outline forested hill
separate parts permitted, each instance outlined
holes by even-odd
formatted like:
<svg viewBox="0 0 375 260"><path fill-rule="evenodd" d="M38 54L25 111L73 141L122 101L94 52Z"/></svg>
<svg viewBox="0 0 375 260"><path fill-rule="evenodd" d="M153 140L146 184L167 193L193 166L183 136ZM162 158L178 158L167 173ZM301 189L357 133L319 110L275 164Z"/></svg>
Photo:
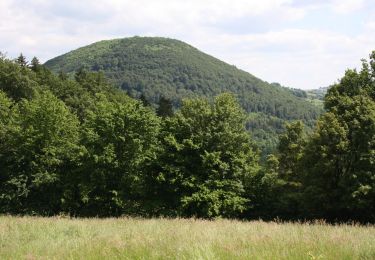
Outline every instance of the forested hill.
<svg viewBox="0 0 375 260"><path fill-rule="evenodd" d="M265 155L270 152L276 147L277 137L284 129L285 121L296 120L301 120L311 128L314 124L322 108L306 100L306 92L300 90L284 88L278 84L269 84L248 73L208 55L181 41L165 38L143 37L128 38L102 41L78 49L50 60L44 64L56 73L66 73L72 75L82 68L94 71L103 71L108 79L116 86L121 88L130 94L130 96L138 98L142 95L154 106L163 97L172 101L175 108L179 107L183 98L202 97L211 99L222 92L230 92L236 95L241 105L251 115L248 128Z"/></svg>
<svg viewBox="0 0 375 260"><path fill-rule="evenodd" d="M302 98L297 96L292 90L267 83L246 72L206 54L183 42L174 39L147 37L135 37L129 38L101 41L78 49L50 60L45 63L47 67L56 72L72 73L83 67L95 71L101 70L114 84L125 90L133 96L138 97L142 94L153 104L157 103L161 95L171 100L178 106L182 98L201 96L211 98L222 92L231 92L237 95L244 109L249 112L260 112L283 119L291 120L300 119L306 121L315 120L320 111L317 107L308 103Z"/></svg>

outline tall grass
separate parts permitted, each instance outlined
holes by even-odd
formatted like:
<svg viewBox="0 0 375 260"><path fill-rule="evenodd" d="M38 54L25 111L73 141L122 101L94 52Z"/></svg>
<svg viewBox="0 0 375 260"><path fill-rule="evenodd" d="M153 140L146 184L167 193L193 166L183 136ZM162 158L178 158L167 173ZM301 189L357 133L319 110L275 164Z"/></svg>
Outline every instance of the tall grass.
<svg viewBox="0 0 375 260"><path fill-rule="evenodd" d="M246 222L227 220L217 220L213 221L186 219L138 219L134 218L100 219L39 218L35 217L19 217L1 216L0 221L0 259L151 259L303 259L375 259L375 226L341 225L332 226L321 223L310 224L265 222L259 221Z"/></svg>

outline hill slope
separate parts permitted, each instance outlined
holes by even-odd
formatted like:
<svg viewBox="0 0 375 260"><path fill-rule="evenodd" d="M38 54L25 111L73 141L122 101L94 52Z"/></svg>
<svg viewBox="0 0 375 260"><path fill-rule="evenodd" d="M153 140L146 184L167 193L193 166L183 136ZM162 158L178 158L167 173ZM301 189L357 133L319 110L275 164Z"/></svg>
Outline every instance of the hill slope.
<svg viewBox="0 0 375 260"><path fill-rule="evenodd" d="M95 71L103 71L112 83L128 92L132 96L138 97L143 93L152 104L156 104L161 96L171 99L176 107L178 106L182 98L199 96L211 98L216 95L223 92L230 92L235 93L246 112L261 114L261 121L248 127L254 129L259 125L266 125L273 131L281 128L283 120L302 120L309 125L313 124L321 110L308 102L303 97L299 97L292 90L265 82L248 73L208 55L189 45L180 41L166 38L142 37L129 38L101 41L78 49L50 60L45 63L47 67L56 72L72 73L83 67ZM258 138L262 138L263 133L259 133ZM266 134L270 131L266 129Z"/></svg>

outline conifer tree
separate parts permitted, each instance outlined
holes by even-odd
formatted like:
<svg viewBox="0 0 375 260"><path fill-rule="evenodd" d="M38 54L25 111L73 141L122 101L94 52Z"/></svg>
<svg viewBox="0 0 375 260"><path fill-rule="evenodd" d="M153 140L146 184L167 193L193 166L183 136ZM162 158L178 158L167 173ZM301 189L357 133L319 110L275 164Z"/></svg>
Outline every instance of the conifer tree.
<svg viewBox="0 0 375 260"><path fill-rule="evenodd" d="M41 65L37 57L33 57L33 59L31 61L30 67L33 71L37 71L41 66Z"/></svg>
<svg viewBox="0 0 375 260"><path fill-rule="evenodd" d="M23 67L26 67L28 63L25 56L21 53L20 54L16 60L17 63Z"/></svg>

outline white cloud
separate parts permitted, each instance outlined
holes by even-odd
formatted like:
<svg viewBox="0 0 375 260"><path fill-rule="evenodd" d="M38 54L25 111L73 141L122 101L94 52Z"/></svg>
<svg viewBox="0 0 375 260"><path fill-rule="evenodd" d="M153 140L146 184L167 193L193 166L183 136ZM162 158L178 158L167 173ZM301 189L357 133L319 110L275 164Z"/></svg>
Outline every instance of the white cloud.
<svg viewBox="0 0 375 260"><path fill-rule="evenodd" d="M57 54L56 51L68 50L103 38L123 37L129 35L160 35L186 39L192 39L191 35L203 32L204 38L216 36L214 35L205 35L207 31L221 31L215 27L218 22L224 23L228 20L244 17L258 16L273 10L278 10L277 15L287 20L294 19L303 16L303 13L295 8L282 6L291 2L291 0L266 0L262 1L234 0L207 0L203 1L195 0L180 1L170 0L161 0L157 1L147 0L112 0L52 1L42 0L30 1L2 0L0 8L0 48L7 51L13 56L20 51L24 51L34 55L38 55L43 60Z"/></svg>
<svg viewBox="0 0 375 260"><path fill-rule="evenodd" d="M136 35L163 36L184 40L202 50L250 72L266 81L275 81L294 87L312 88L328 85L341 76L345 68L356 66L361 58L366 57L375 45L374 37L369 37L375 30L372 19L363 24L364 31L353 36L338 32L304 27L303 23L298 24L311 10L329 9L342 14L361 9L366 1L341 0L321 1L264 0L260 1L250 0L187 0L183 1L171 0L100 0L64 1L38 0L31 1L1 0L0 6L0 50L14 57L21 51L29 57L38 56L43 61L84 45L100 40Z"/></svg>
<svg viewBox="0 0 375 260"><path fill-rule="evenodd" d="M355 37L351 37L326 31L310 30L302 30L288 29L286 30L258 34L246 35L222 35L217 39L221 44L222 48L214 51L215 55L239 67L252 73L261 78L271 82L279 82L288 86L308 89L327 86L333 83L342 76L346 69L360 66L360 59L368 56L375 45L375 39L362 35ZM215 42L211 41L204 47L207 48Z"/></svg>
<svg viewBox="0 0 375 260"><path fill-rule="evenodd" d="M363 8L365 4L365 1L363 0L333 0L333 8L336 12L345 14L351 12L356 11Z"/></svg>

